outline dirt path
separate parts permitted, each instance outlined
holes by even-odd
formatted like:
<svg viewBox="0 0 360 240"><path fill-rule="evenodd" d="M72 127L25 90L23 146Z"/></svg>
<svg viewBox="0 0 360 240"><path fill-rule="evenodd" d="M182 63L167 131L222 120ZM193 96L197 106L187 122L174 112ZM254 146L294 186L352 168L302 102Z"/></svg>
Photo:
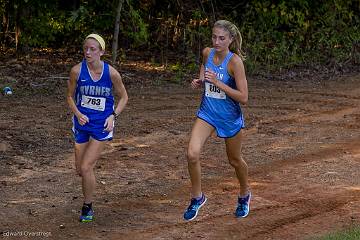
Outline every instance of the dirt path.
<svg viewBox="0 0 360 240"><path fill-rule="evenodd" d="M314 236L360 224L360 114L360 75L322 83L249 80L250 103L244 108L247 126L243 152L250 169L250 179L253 196L251 213L248 218L239 220L233 217L237 192L237 185L233 170L227 162L223 141L213 136L205 147L202 160L204 192L208 195L209 201L202 209L196 221L189 223L182 221L182 214L189 201L189 181L184 154L188 136L200 98L200 92L176 85L137 89L130 88L130 103L120 118L120 124L115 138L107 147L97 167L98 184L95 204L96 220L93 224L81 224L77 221L81 199L80 179L74 175L70 121L63 94L66 83L59 83L58 95L44 96L40 94L5 97L0 96L0 230L2 238L15 239L29 238L44 239L253 239L307 239Z"/></svg>

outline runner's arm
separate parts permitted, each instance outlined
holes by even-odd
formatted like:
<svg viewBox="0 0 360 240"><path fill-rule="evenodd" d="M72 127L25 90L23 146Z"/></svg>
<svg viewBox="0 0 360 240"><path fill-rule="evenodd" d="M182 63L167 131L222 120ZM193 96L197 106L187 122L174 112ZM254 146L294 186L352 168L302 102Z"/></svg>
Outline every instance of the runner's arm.
<svg viewBox="0 0 360 240"><path fill-rule="evenodd" d="M210 50L210 49L211 48L207 47L203 49L202 54L202 61L200 66L199 77L200 78L194 79L192 80L191 84L193 88L198 88L204 84L205 72L205 67L206 61L208 57Z"/></svg>
<svg viewBox="0 0 360 240"><path fill-rule="evenodd" d="M81 113L76 106L74 99L75 92L77 83L77 79L79 74L80 68L80 64L76 65L71 69L70 74L69 80L67 82L67 102L70 109L77 117L81 115Z"/></svg>
<svg viewBox="0 0 360 240"><path fill-rule="evenodd" d="M128 95L119 72L116 69L111 66L110 67L110 71L111 79L112 81L115 94L119 97L119 99L116 105L114 112L118 115L123 111L128 101Z"/></svg>

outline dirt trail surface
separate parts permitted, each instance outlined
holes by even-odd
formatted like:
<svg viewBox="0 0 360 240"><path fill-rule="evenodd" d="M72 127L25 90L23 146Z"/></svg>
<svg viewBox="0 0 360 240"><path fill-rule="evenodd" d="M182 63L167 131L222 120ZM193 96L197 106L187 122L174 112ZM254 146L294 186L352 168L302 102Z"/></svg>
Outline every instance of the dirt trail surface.
<svg viewBox="0 0 360 240"><path fill-rule="evenodd" d="M189 202L190 187L185 156L185 149L196 111L200 101L201 91L191 89L188 84L159 84L146 87L131 83L140 79L136 74L124 71L123 76L129 92L129 103L125 111L121 114L113 141L108 144L97 165L96 170L98 184L94 204L96 221L89 224L78 223L79 211L82 203L81 182L75 173L71 131L71 116L65 102L66 81L60 77L46 79L51 86L37 82L30 84L31 77L24 80L31 92L15 88L13 96L0 96L0 231L2 239L253 239L306 239L326 233L360 224L360 75L344 77L328 81L303 80L279 81L249 79L249 104L243 108L247 125L243 149L244 157L249 166L249 175L253 196L250 215L244 219L235 219L233 215L238 191L238 184L233 170L227 162L223 140L214 136L209 139L202 154L203 188L208 197L208 201L201 210L197 219L192 222L183 222L182 215ZM150 81L156 78L156 74L142 73L142 77ZM53 87L52 94L45 92ZM68 73L64 69L62 77Z"/></svg>

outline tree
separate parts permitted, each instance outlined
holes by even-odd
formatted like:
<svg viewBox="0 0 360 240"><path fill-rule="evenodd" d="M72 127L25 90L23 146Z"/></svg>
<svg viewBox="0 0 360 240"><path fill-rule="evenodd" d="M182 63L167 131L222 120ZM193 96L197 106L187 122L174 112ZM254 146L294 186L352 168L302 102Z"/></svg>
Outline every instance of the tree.
<svg viewBox="0 0 360 240"><path fill-rule="evenodd" d="M114 64L116 60L117 56L118 40L120 24L120 21L121 11L124 0L119 0L116 14L116 18L115 22L114 33L112 45L112 63Z"/></svg>

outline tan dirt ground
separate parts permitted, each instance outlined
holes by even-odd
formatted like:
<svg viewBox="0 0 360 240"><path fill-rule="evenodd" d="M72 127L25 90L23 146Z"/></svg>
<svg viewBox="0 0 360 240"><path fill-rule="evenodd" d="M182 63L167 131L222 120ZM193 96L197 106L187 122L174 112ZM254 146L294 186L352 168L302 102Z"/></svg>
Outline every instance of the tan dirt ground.
<svg viewBox="0 0 360 240"><path fill-rule="evenodd" d="M209 139L202 154L202 169L203 189L208 197L208 202L201 210L197 219L192 222L183 222L182 215L189 202L190 187L185 156L186 145L201 95L200 90L192 90L188 84L155 84L147 86L131 83L139 79L136 73L121 71L129 92L129 102L118 123L114 140L108 144L97 165L97 188L94 206L96 221L89 224L78 223L78 216L82 201L80 178L75 175L71 130L71 116L65 102L66 81L62 77L40 80L39 76L46 75L44 68L35 75L21 79L24 89L16 87L12 96L0 96L0 236L4 239L241 239L261 240L270 239L307 239L360 224L360 74L333 79L328 81L306 80L277 81L249 78L249 104L243 108L247 125L243 147L243 155L249 166L249 175L253 196L250 215L244 219L237 219L233 217L238 189L238 184L232 168L227 162L223 140L214 136ZM156 73L142 72L142 79L156 79ZM24 67L20 64L14 70L21 76ZM67 69L59 68L60 76L67 76Z"/></svg>

